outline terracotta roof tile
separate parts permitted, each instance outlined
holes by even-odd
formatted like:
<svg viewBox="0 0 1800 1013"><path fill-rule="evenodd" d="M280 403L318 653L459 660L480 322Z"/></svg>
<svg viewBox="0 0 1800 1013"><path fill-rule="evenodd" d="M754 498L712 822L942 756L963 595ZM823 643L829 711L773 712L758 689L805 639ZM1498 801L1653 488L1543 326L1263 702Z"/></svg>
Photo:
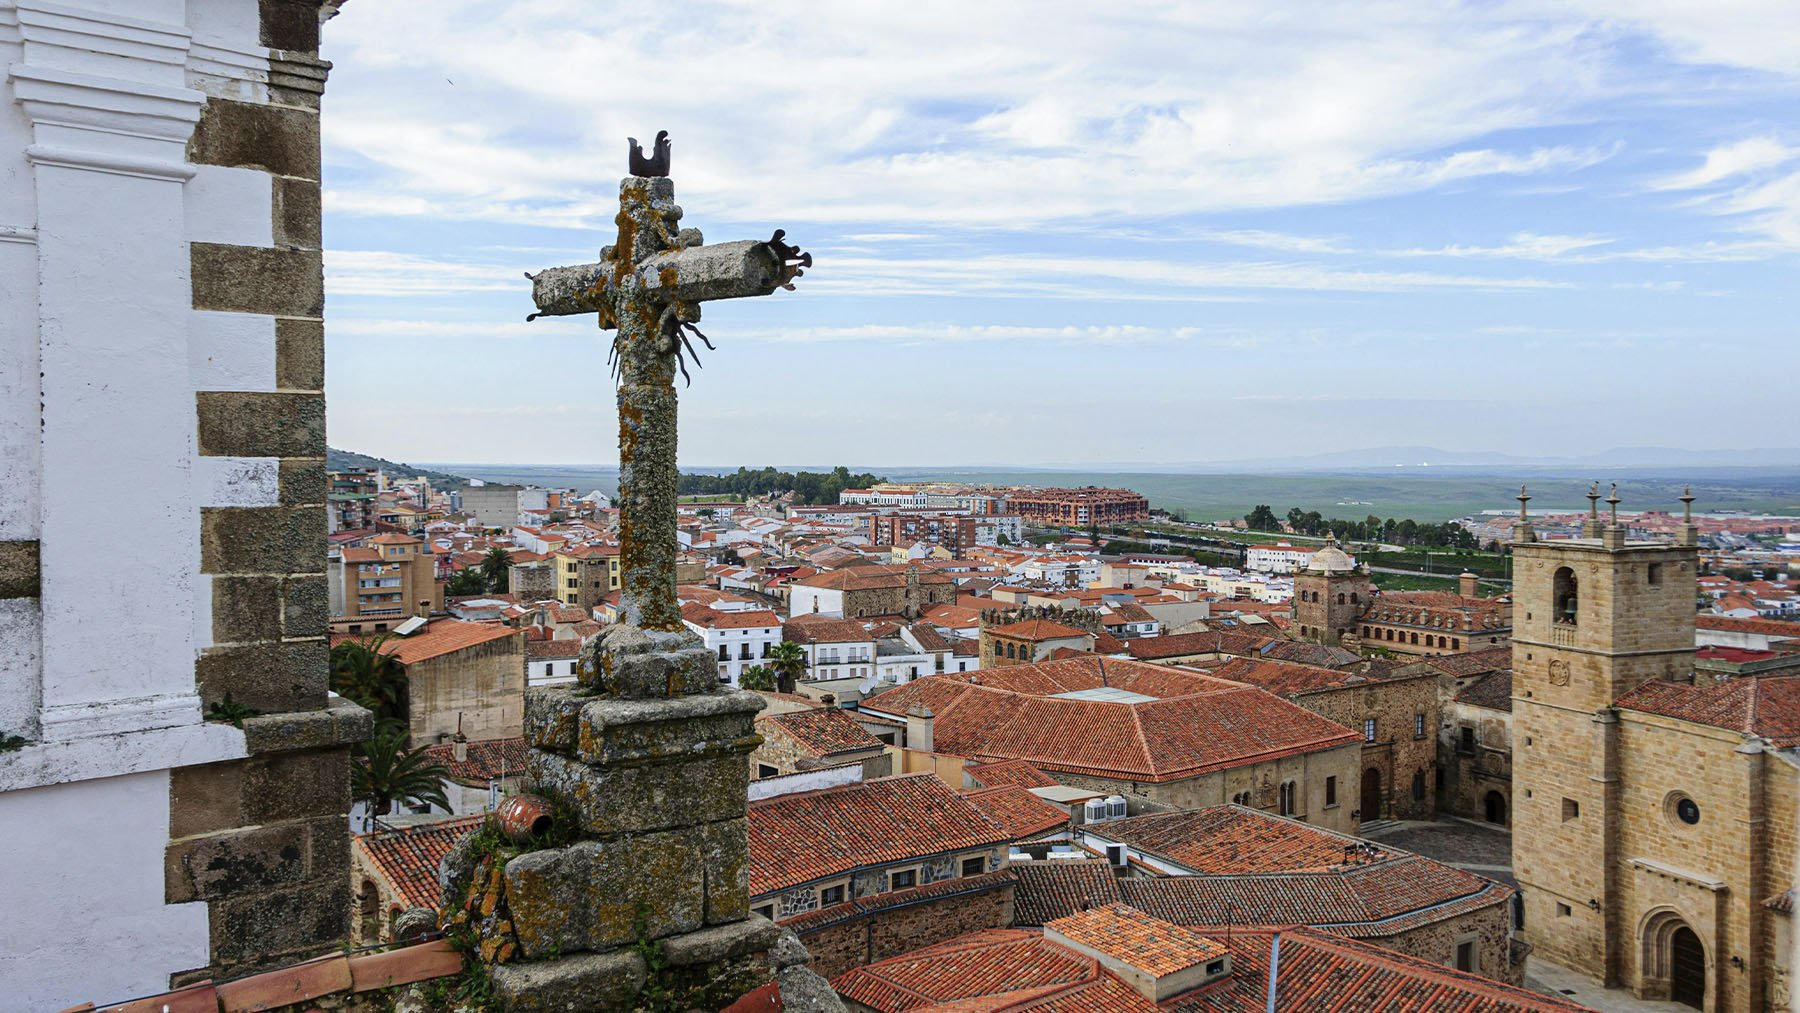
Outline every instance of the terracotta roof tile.
<svg viewBox="0 0 1800 1013"><path fill-rule="evenodd" d="M1158 978L1177 973L1227 955L1225 947L1197 932L1152 917L1125 904L1114 904L1081 911L1048 923L1044 929Z"/></svg>
<svg viewBox="0 0 1800 1013"><path fill-rule="evenodd" d="M1288 696L1373 682L1368 677L1353 672L1273 660L1235 657L1210 670L1215 676L1256 686L1279 695Z"/></svg>
<svg viewBox="0 0 1800 1013"><path fill-rule="evenodd" d="M385 830L353 836L353 846L363 851L374 866L394 887L409 907L439 908L440 894L437 868L456 842L479 827L488 814L479 814L391 830Z"/></svg>
<svg viewBox="0 0 1800 1013"><path fill-rule="evenodd" d="M1800 747L1800 675L1738 677L1705 686L1659 680L1647 682L1615 702L1618 707L1735 730L1747 735L1768 739L1778 750Z"/></svg>
<svg viewBox="0 0 1800 1013"><path fill-rule="evenodd" d="M996 635L1016 639L1034 641L1093 636L1089 632L1049 620L1041 619L1031 619L988 628L987 632L991 635Z"/></svg>
<svg viewBox="0 0 1800 1013"><path fill-rule="evenodd" d="M1162 666L1088 655L1079 659L924 677L863 702L863 710L900 720L915 703L927 706L933 713L935 751L978 760L1021 758L1044 770L1158 782L1180 780L1249 763L1337 747L1359 740L1350 730L1256 688ZM1059 697L1054 694L1097 688L1118 689L1150 696L1151 700L1133 703Z"/></svg>
<svg viewBox="0 0 1800 1013"><path fill-rule="evenodd" d="M1027 788L1056 786L1059 782L1024 760L1010 759L977 764L967 764L963 771L985 787L998 787L1004 785L1017 785Z"/></svg>
<svg viewBox="0 0 1800 1013"><path fill-rule="evenodd" d="M426 747L428 754L433 761L443 765L452 779L481 784L506 776L522 776L526 770L528 752L522 736L500 739L478 740L466 742L466 760L455 761L454 743L440 743Z"/></svg>
<svg viewBox="0 0 1800 1013"><path fill-rule="evenodd" d="M832 984L845 999L876 1010L891 1011L924 1009L950 1002L1005 993L1036 992L1047 987L1096 981L1099 973L1094 961L1047 941L1038 933L1011 929L990 929L973 933L847 972ZM987 1004L980 1009L1002 1008Z"/></svg>
<svg viewBox="0 0 1800 1013"><path fill-rule="evenodd" d="M1092 906L1110 904L1122 900L1118 881L1109 864L1103 860L1048 859L1029 861L1015 861L1009 867L1018 883L1014 900L1014 922L1019 925L1041 925Z"/></svg>
<svg viewBox="0 0 1800 1013"><path fill-rule="evenodd" d="M1490 672L1481 676L1454 695L1455 702L1501 711L1511 712L1512 706L1512 670L1509 668Z"/></svg>
<svg viewBox="0 0 1800 1013"><path fill-rule="evenodd" d="M814 706L809 709L756 717L756 722L765 729L778 728L815 757L825 757L845 752L878 749L883 744L840 708Z"/></svg>
<svg viewBox="0 0 1800 1013"><path fill-rule="evenodd" d="M1065 829L1071 820L1068 811L1038 797L1020 785L1005 785L964 791L961 795L1002 826L1012 840L1026 840L1054 831Z"/></svg>
<svg viewBox="0 0 1800 1013"><path fill-rule="evenodd" d="M933 854L991 847L1010 840L1005 829L930 773L918 773L753 801L749 806L750 894L759 896L850 871Z"/></svg>
<svg viewBox="0 0 1800 1013"><path fill-rule="evenodd" d="M520 631L508 626L446 618L432 620L421 630L406 636L386 635L379 649L380 653L393 657L403 665L409 665L510 637L520 637ZM349 639L372 643L378 638L373 636L335 636L330 639L333 645Z"/></svg>

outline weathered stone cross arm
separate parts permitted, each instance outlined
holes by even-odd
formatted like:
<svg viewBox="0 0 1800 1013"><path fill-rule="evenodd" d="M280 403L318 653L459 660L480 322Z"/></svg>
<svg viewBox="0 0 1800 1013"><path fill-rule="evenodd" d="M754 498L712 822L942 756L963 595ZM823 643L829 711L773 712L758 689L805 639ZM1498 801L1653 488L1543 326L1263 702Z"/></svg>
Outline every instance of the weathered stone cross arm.
<svg viewBox="0 0 1800 1013"><path fill-rule="evenodd" d="M704 246L695 232L694 245L654 254L621 278L614 261L549 268L531 277L538 317L593 313L616 305L628 287L649 298L667 302L689 303L767 295L779 288L791 288L793 280L811 259L783 242L784 233L778 230L770 241L747 240ZM602 312L602 327L617 326Z"/></svg>

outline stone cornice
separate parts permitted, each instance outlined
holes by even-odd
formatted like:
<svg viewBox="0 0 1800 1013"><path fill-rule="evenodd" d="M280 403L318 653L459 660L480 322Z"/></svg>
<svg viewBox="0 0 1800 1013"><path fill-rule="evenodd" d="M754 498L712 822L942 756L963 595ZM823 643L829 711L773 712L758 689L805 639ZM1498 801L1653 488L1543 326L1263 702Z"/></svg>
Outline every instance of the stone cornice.
<svg viewBox="0 0 1800 1013"><path fill-rule="evenodd" d="M27 64L13 66L10 75L16 99L39 132L38 140L46 141L41 128L47 126L185 144L205 100L200 92Z"/></svg>
<svg viewBox="0 0 1800 1013"><path fill-rule="evenodd" d="M1716 893L1728 891L1728 886L1724 881L1701 874L1675 868L1651 859L1635 857L1628 859L1629 865L1638 871L1697 887Z"/></svg>
<svg viewBox="0 0 1800 1013"><path fill-rule="evenodd" d="M113 13L67 6L38 0L24 0L17 6L17 21L27 49L26 59L36 62L50 54L33 52L41 47L66 50L70 58L91 62L93 54L121 57L136 61L178 66L184 63L191 36L184 25L126 17Z"/></svg>

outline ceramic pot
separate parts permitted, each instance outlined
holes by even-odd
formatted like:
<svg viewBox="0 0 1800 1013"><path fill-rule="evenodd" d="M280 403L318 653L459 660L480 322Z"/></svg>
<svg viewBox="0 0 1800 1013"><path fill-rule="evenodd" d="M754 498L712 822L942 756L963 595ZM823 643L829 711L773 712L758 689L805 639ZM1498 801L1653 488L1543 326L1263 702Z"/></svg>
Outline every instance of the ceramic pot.
<svg viewBox="0 0 1800 1013"><path fill-rule="evenodd" d="M532 794L515 794L506 798L496 811L498 827L506 838L516 844L524 843L534 836L540 836L548 832L555 823L551 803L543 797Z"/></svg>

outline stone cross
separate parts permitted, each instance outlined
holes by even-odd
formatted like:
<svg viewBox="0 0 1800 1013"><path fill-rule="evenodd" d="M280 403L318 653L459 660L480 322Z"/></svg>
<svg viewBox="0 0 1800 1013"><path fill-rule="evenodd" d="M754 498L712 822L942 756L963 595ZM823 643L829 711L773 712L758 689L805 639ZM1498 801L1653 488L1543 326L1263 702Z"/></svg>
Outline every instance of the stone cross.
<svg viewBox="0 0 1800 1013"><path fill-rule="evenodd" d="M618 378L622 607L624 621L649 631L682 631L675 590L677 495L677 399L673 381L678 368L687 377L685 355L695 355L690 335L713 347L695 327L704 301L766 295L786 287L811 264L811 256L785 243L780 229L767 241L746 240L706 246L698 229L678 227L684 211L674 203L674 185L668 177L669 146L665 132L658 135L653 158L645 159L635 139L630 140L631 174L621 181L617 240L601 250L601 262L552 268L531 276L537 316L597 313L600 327L614 331L611 360Z"/></svg>

